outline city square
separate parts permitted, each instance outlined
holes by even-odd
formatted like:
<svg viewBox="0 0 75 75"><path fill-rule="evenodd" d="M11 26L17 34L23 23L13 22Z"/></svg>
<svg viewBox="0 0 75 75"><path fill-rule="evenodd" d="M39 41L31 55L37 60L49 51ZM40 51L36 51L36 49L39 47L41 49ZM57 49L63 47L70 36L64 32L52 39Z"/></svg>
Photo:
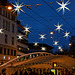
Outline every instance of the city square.
<svg viewBox="0 0 75 75"><path fill-rule="evenodd" d="M0 0L0 75L75 75L75 24L75 10L74 6L75 1L67 0L59 0L55 1L51 0L52 1L46 0L35 0L32 1L28 0L27 1L21 0Z"/></svg>

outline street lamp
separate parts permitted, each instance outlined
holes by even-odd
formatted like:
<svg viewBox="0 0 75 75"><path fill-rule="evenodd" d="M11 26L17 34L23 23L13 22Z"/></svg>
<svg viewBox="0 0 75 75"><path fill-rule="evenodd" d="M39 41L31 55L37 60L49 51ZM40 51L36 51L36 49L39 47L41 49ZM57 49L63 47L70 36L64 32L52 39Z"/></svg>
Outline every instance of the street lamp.
<svg viewBox="0 0 75 75"><path fill-rule="evenodd" d="M11 10L13 9L12 6L7 6L9 7L6 9Z"/></svg>

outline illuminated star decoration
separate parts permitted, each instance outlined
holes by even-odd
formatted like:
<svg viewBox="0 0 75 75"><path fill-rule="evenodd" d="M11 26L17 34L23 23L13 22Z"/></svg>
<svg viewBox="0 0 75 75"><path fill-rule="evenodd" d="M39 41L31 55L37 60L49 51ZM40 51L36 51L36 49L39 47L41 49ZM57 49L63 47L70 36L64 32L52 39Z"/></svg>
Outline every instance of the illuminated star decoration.
<svg viewBox="0 0 75 75"><path fill-rule="evenodd" d="M40 40L41 38L43 42L43 39L47 39L45 38L45 34L42 35L41 33L40 38Z"/></svg>
<svg viewBox="0 0 75 75"><path fill-rule="evenodd" d="M58 28L54 29L57 31L57 29L59 33L61 31L59 30L64 30L60 27L62 27L62 23L61 25L59 25L59 21L57 25L53 25Z"/></svg>
<svg viewBox="0 0 75 75"><path fill-rule="evenodd" d="M22 12L26 13L20 8L26 5L23 5L23 3L19 4L19 2L15 2L16 5L12 4L15 8L11 11L15 11L12 13L15 13L17 11L19 14L21 10Z"/></svg>
<svg viewBox="0 0 75 75"><path fill-rule="evenodd" d="M17 35L18 37L18 39L24 39L22 37L24 36L20 34L21 35Z"/></svg>
<svg viewBox="0 0 75 75"><path fill-rule="evenodd" d="M54 44L52 45L58 45L58 42L60 41L54 41Z"/></svg>
<svg viewBox="0 0 75 75"><path fill-rule="evenodd" d="M24 32L26 32L26 35L31 27L28 27L28 25L26 25Z"/></svg>
<svg viewBox="0 0 75 75"><path fill-rule="evenodd" d="M41 51L42 49L43 51L46 50L46 47L41 47Z"/></svg>
<svg viewBox="0 0 75 75"><path fill-rule="evenodd" d="M62 50L64 49L60 49L60 52L64 51Z"/></svg>
<svg viewBox="0 0 75 75"><path fill-rule="evenodd" d="M0 33L3 34L3 31L2 33L3 29L0 29Z"/></svg>
<svg viewBox="0 0 75 75"><path fill-rule="evenodd" d="M34 46L38 46L38 42L34 42Z"/></svg>
<svg viewBox="0 0 75 75"><path fill-rule="evenodd" d="M70 9L66 7L69 3L70 4L69 0L68 0L65 4L63 0L62 3L62 4L56 1L61 7L60 7L57 9L55 9L59 12L62 8L63 10L63 16L66 8L68 10L70 11Z"/></svg>
<svg viewBox="0 0 75 75"><path fill-rule="evenodd" d="M62 50L61 46L58 46L59 51L61 48Z"/></svg>
<svg viewBox="0 0 75 75"><path fill-rule="evenodd" d="M67 38L71 36L69 34L71 33L66 31L64 34L66 34L63 36Z"/></svg>

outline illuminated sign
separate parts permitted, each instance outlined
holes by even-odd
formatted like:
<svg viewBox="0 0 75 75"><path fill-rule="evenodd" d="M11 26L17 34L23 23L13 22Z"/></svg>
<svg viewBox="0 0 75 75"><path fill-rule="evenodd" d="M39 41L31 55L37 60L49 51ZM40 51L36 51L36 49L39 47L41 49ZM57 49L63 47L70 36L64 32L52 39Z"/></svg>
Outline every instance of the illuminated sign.
<svg viewBox="0 0 75 75"><path fill-rule="evenodd" d="M56 69L51 69L51 73L52 71L54 74L55 75L55 70Z"/></svg>
<svg viewBox="0 0 75 75"><path fill-rule="evenodd" d="M10 57L5 57L5 56L2 58L10 60Z"/></svg>

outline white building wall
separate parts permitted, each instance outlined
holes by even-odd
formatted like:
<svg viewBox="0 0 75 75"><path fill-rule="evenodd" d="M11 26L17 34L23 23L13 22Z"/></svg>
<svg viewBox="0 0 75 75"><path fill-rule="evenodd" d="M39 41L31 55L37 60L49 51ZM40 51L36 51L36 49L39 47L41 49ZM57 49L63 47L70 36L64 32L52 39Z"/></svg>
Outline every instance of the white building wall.
<svg viewBox="0 0 75 75"><path fill-rule="evenodd" d="M10 31L4 30L3 30L4 34L0 34L0 44L1 44L13 47L17 48L17 40L16 42L17 36L16 38L17 32L17 26L16 22L13 21L8 19L7 18L0 15L0 29L3 29L3 23L3 19L9 22L10 22ZM5 34L8 35L8 43L6 45L5 40ZM15 32L13 34L12 31L12 24L14 24L14 28ZM14 37L14 45L12 45L12 37Z"/></svg>

